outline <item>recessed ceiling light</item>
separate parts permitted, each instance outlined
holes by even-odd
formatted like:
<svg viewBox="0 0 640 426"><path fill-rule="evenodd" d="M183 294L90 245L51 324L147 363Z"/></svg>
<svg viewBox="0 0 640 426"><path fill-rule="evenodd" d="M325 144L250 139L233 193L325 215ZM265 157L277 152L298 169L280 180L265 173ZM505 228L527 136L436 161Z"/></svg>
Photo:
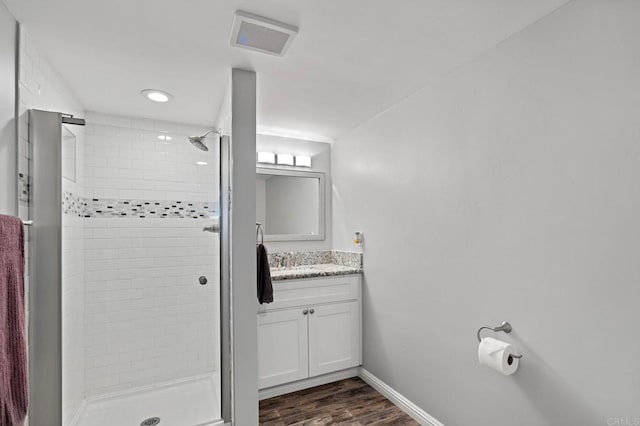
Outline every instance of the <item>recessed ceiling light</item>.
<svg viewBox="0 0 640 426"><path fill-rule="evenodd" d="M164 91L155 89L146 89L141 91L141 94L150 100L155 102L164 103L172 99L172 95Z"/></svg>
<svg viewBox="0 0 640 426"><path fill-rule="evenodd" d="M208 165L208 163L204 161L197 161L196 164L199 165Z"/></svg>
<svg viewBox="0 0 640 426"><path fill-rule="evenodd" d="M168 135L159 135L158 138L159 140L167 142L172 140L172 137Z"/></svg>

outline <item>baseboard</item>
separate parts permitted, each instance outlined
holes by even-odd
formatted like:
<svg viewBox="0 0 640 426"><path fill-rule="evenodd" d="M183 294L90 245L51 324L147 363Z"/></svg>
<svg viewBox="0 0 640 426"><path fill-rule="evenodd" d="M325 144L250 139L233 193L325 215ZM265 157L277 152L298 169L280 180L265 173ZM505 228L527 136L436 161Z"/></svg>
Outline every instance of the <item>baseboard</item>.
<svg viewBox="0 0 640 426"><path fill-rule="evenodd" d="M359 372L357 367L307 379L259 390L259 400L270 398L293 392L342 380L353 377L357 377Z"/></svg>
<svg viewBox="0 0 640 426"><path fill-rule="evenodd" d="M415 420L424 426L444 426L443 424L402 395L364 368L360 367L358 373L359 377L405 412Z"/></svg>

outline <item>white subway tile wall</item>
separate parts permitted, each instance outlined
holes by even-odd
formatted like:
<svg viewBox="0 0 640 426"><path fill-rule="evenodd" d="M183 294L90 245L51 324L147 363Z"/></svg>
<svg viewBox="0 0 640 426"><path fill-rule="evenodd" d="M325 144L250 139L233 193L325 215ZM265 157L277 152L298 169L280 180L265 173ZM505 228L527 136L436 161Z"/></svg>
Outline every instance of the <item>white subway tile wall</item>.
<svg viewBox="0 0 640 426"><path fill-rule="evenodd" d="M198 150L188 142L188 136L203 133L208 128L141 119L109 116L95 113L87 113L86 180L86 196L90 198L166 200L179 201L214 201L218 199L217 171L219 142L213 133L207 140L210 150L206 152Z"/></svg>
<svg viewBox="0 0 640 426"><path fill-rule="evenodd" d="M85 251L85 393L87 397L121 391L216 371L219 367L219 246L217 235L202 232L202 228L211 224L210 218L117 217L99 213L84 220L86 228ZM210 139L210 152L199 151L188 142L187 136L204 132L207 128L146 120L87 113L86 179L85 196L96 204L106 200L107 206L117 200L142 200L169 201L174 204L207 203L217 207L218 191L218 143L215 137ZM208 278L207 285L199 285L199 276ZM208 163L198 166L197 161Z"/></svg>
<svg viewBox="0 0 640 426"><path fill-rule="evenodd" d="M85 287L84 278L85 256L85 231L83 218L69 215L62 215L62 316L63 325L62 334L63 366L63 410L64 424L68 424L81 405L85 396L84 389L84 357L84 337Z"/></svg>
<svg viewBox="0 0 640 426"><path fill-rule="evenodd" d="M127 389L215 371L218 369L219 299L219 279L218 266L219 246L217 236L201 231L210 221L206 219L162 219L86 218L85 223L86 240L85 307L85 387L87 396ZM204 275L208 280L207 285L200 285L198 278Z"/></svg>
<svg viewBox="0 0 640 426"><path fill-rule="evenodd" d="M79 410L85 397L84 382L84 322L85 300L84 280L85 264L85 236L84 221L80 217L62 214L62 332L63 368L63 420L66 425ZM62 153L63 165L74 163L74 173L62 177L62 191L75 193L81 196L84 192L84 153L85 139L84 128L80 126L66 126L63 130L63 139L68 142L62 144Z"/></svg>

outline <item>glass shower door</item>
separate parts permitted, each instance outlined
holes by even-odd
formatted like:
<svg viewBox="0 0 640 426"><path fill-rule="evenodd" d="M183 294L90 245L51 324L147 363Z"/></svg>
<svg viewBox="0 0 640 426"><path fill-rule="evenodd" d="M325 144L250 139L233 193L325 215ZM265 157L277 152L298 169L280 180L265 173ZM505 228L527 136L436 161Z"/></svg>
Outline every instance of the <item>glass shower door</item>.
<svg viewBox="0 0 640 426"><path fill-rule="evenodd" d="M219 209L220 187L220 146L216 137L209 140L209 152L198 151L186 141L189 135L203 130L175 124L132 119L92 116L87 118L87 127L62 127L60 114L40 112L33 115L45 125L36 126L33 133L34 173L34 262L38 264L31 284L32 300L32 360L34 364L32 419L46 419L47 424L84 426L119 425L203 426L221 423L221 310ZM59 263L60 285L52 283L58 273L46 273L47 268L55 268L54 247L60 247ZM61 395L60 400L51 399L53 394ZM58 209L45 209L56 204Z"/></svg>

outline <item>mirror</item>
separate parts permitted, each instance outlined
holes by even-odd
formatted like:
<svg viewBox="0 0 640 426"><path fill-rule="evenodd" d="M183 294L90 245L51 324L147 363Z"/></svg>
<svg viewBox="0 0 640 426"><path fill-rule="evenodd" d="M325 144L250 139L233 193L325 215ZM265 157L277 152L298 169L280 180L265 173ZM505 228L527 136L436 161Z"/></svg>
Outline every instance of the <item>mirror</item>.
<svg viewBox="0 0 640 426"><path fill-rule="evenodd" d="M262 224L265 241L316 240L325 240L325 220L324 216L325 208L325 173L261 168L256 168L256 222Z"/></svg>

